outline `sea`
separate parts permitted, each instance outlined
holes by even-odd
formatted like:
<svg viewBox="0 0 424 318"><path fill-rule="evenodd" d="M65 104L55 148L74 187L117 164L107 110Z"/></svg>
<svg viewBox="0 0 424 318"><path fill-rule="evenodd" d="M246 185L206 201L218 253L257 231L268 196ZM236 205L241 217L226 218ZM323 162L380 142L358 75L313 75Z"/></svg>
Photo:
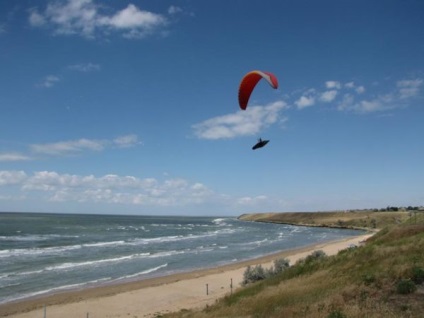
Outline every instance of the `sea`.
<svg viewBox="0 0 424 318"><path fill-rule="evenodd" d="M241 221L233 217L149 216L62 214L20 213L0 213L0 304L48 294L108 284L139 280L219 266L256 258L282 251L322 242L346 238L362 233L355 230L336 229Z"/></svg>

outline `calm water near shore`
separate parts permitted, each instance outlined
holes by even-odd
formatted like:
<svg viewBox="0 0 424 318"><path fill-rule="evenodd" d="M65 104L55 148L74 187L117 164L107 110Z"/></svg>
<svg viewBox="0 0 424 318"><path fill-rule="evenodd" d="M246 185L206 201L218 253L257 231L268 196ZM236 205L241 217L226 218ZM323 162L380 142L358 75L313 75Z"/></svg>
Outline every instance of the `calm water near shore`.
<svg viewBox="0 0 424 318"><path fill-rule="evenodd" d="M0 304L37 295L70 289L77 289L95 285L161 276L197 269L213 267L259 257L281 251L357 235L362 232L354 230L302 227L288 225L270 224L240 221L235 218L211 217L179 217L88 215L17 213L0 213Z"/></svg>

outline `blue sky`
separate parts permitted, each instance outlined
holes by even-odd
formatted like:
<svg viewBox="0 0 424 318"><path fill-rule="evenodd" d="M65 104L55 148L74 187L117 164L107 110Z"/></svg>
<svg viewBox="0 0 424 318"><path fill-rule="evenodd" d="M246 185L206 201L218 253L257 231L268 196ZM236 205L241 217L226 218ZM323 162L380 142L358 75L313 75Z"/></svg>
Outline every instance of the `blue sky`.
<svg viewBox="0 0 424 318"><path fill-rule="evenodd" d="M15 211L133 214L230 215L253 212L314 211L416 205L423 205L424 155L423 139L424 133L424 1L319 0L143 1L57 0L35 1L0 1L0 211ZM239 109L237 99L239 81L248 72L256 69L275 73L280 83L276 91L261 81L253 92L246 112ZM253 152L251 148L259 137L271 140L267 146Z"/></svg>

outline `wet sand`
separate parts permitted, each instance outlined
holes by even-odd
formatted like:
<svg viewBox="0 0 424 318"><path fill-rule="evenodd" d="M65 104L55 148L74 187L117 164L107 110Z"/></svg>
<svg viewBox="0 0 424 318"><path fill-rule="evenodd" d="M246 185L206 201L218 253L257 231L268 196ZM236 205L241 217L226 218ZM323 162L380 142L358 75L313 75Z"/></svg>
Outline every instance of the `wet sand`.
<svg viewBox="0 0 424 318"><path fill-rule="evenodd" d="M35 318L44 317L44 310L47 317L73 318L78 317L102 318L107 317L154 317L161 313L173 312L185 309L202 308L213 303L218 299L241 287L244 272L247 266L261 264L265 268L271 267L274 260L281 258L288 258L291 264L317 250L322 250L328 255L333 255L353 244L357 245L369 238L372 234L366 234L346 239L313 245L299 249L289 250L259 258L215 268L194 271L190 272L114 285L91 288L76 291L60 293L18 302L0 305L0 317L21 318Z"/></svg>

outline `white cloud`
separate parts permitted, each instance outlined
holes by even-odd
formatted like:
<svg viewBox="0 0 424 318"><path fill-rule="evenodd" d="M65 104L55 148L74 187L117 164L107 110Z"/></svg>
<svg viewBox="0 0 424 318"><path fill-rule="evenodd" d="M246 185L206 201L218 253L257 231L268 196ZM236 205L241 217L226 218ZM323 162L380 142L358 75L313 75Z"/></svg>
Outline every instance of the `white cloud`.
<svg viewBox="0 0 424 318"><path fill-rule="evenodd" d="M32 153L32 154L52 156L66 156L79 155L87 151L91 152L95 151L97 152L112 149L130 148L142 144L139 140L137 134L130 134L126 135L120 136L110 140L104 139L99 140L82 138L76 140L60 141L51 143L37 144L29 145L29 149ZM37 158L26 154L11 151L9 152L0 153L0 162L13 161L19 161L34 160Z"/></svg>
<svg viewBox="0 0 424 318"><path fill-rule="evenodd" d="M54 75L47 75L40 84L39 86L42 87L46 88L50 88L54 86L54 85L60 81L60 78Z"/></svg>
<svg viewBox="0 0 424 318"><path fill-rule="evenodd" d="M353 82L349 82L344 85L346 88L353 88L351 89L355 88L355 83Z"/></svg>
<svg viewBox="0 0 424 318"><path fill-rule="evenodd" d="M301 109L312 106L315 104L315 98L311 96L301 96L295 103L298 109Z"/></svg>
<svg viewBox="0 0 424 318"><path fill-rule="evenodd" d="M43 171L35 172L32 176L28 176L22 171L0 171L0 186L17 185L21 187L22 191L28 195L34 192L39 192L44 193L48 196L37 195L40 199L42 196L45 200L59 202L94 202L138 205L159 206L181 206L215 201L216 195L202 183L196 182L192 183L187 180L181 178L167 179L161 182L153 178L145 178L143 179L132 176L106 175L99 177L91 175L86 176L66 174L62 174L52 171Z"/></svg>
<svg viewBox="0 0 424 318"><path fill-rule="evenodd" d="M414 79L412 80L403 80L397 81L396 86L394 89L389 90L385 93L378 94L370 97L363 96L365 92L364 86L358 86L351 82L345 85L347 88L354 89L357 94L357 98L361 98L356 100L354 96L350 94L345 94L342 99L338 104L337 109L343 111L350 111L364 114L368 113L379 112L396 109L407 107L410 103L412 99L420 95L423 82L423 79Z"/></svg>
<svg viewBox="0 0 424 318"><path fill-rule="evenodd" d="M417 96L423 83L423 79L415 79L413 80L402 80L397 82L397 87L399 91L399 95L401 99L406 99Z"/></svg>
<svg viewBox="0 0 424 318"><path fill-rule="evenodd" d="M237 201L237 204L245 206L254 206L258 204L260 204L267 201L268 199L268 197L264 195L258 195L260 196L250 197L251 196L239 198Z"/></svg>
<svg viewBox="0 0 424 318"><path fill-rule="evenodd" d="M355 91L359 94L363 94L365 91L365 87L363 86L359 86L355 88Z"/></svg>
<svg viewBox="0 0 424 318"><path fill-rule="evenodd" d="M354 97L350 94L344 94L344 95L341 102L337 105L337 109L341 111L347 110L352 108L352 106L354 103Z"/></svg>
<svg viewBox="0 0 424 318"><path fill-rule="evenodd" d="M82 152L89 151L102 151L108 148L129 148L141 144L138 140L137 135L133 134L128 135L120 136L112 140L107 140L105 139L99 140L83 138L77 140L61 141L52 143L40 144L34 144L30 146L31 151L35 153L40 154L54 156L61 156L81 154Z"/></svg>
<svg viewBox="0 0 424 318"><path fill-rule="evenodd" d="M183 12L183 11L180 7L176 6L173 6L173 5L168 8L168 13L172 15L175 14L177 14Z"/></svg>
<svg viewBox="0 0 424 318"><path fill-rule="evenodd" d="M138 139L137 135L133 134L129 134L131 135L121 136L119 137L114 139L113 141L115 145L121 148L127 148L132 147L136 145L142 143L138 141Z"/></svg>
<svg viewBox="0 0 424 318"><path fill-rule="evenodd" d="M364 100L355 105L355 109L357 112L366 113L372 112L379 111L384 109L384 105L380 99L378 97L377 99L371 100Z"/></svg>
<svg viewBox="0 0 424 318"><path fill-rule="evenodd" d="M351 111L363 114L382 111L393 109L399 106L396 104L397 100L390 94L384 95L380 95L374 98L370 99L365 99L356 101L352 95L346 94L343 99L337 107L338 110L343 111Z"/></svg>
<svg viewBox="0 0 424 318"><path fill-rule="evenodd" d="M81 64L76 64L68 66L69 69L81 72L88 72L97 71L101 70L100 65L91 63L79 63Z"/></svg>
<svg viewBox="0 0 424 318"><path fill-rule="evenodd" d="M25 155L12 152L14 153L0 153L0 162L3 161L24 161L31 160L31 158Z"/></svg>
<svg viewBox="0 0 424 318"><path fill-rule="evenodd" d="M325 84L327 89L340 89L341 87L341 86L340 82L336 81L327 81Z"/></svg>
<svg viewBox="0 0 424 318"><path fill-rule="evenodd" d="M349 82L344 85L345 88L356 90L354 91L358 94L361 94L365 92L365 87L363 86L356 86L354 82Z"/></svg>
<svg viewBox="0 0 424 318"><path fill-rule="evenodd" d="M327 91L321 94L320 99L320 101L328 103L328 102L332 102L336 97L338 93L338 91L334 90L329 90L331 91Z"/></svg>
<svg viewBox="0 0 424 318"><path fill-rule="evenodd" d="M163 16L146 11L140 10L134 4L129 4L126 8L118 12L114 15L110 17L103 17L99 20L100 24L109 26L114 28L121 29L133 29L137 28L150 29L156 26L165 24L166 20Z"/></svg>
<svg viewBox="0 0 424 318"><path fill-rule="evenodd" d="M201 139L227 139L242 136L249 136L257 134L263 129L277 122L280 118L280 113L286 106L285 102L280 101L264 106L250 106L244 111L239 111L235 113L212 118L192 126L193 129L196 136Z"/></svg>
<svg viewBox="0 0 424 318"><path fill-rule="evenodd" d="M0 171L0 186L12 185L21 184L27 177L26 173L23 171Z"/></svg>
<svg viewBox="0 0 424 318"><path fill-rule="evenodd" d="M142 10L133 4L129 4L126 8L119 10L107 15L101 12L107 6L103 3L97 3L93 0L68 0L66 1L54 1L49 2L45 10L40 12L36 8L30 12L29 21L30 25L34 27L47 26L54 29L54 33L58 35L62 34L67 35L77 34L89 38L93 38L99 34L107 34L111 31L116 31L121 33L124 37L131 38L140 38L157 31L167 25L168 21L165 16L151 12ZM177 11L179 7L173 7L172 14Z"/></svg>
<svg viewBox="0 0 424 318"><path fill-rule="evenodd" d="M33 27L38 27L42 26L46 24L46 21L44 17L36 11L32 11L30 12L29 21L30 25L35 26Z"/></svg>
<svg viewBox="0 0 424 318"><path fill-rule="evenodd" d="M83 138L78 140L71 141L67 141L45 144L35 144L30 146L33 152L41 154L54 155L63 155L79 153L85 150L98 151L103 150L105 146L106 142L99 140L91 140Z"/></svg>

